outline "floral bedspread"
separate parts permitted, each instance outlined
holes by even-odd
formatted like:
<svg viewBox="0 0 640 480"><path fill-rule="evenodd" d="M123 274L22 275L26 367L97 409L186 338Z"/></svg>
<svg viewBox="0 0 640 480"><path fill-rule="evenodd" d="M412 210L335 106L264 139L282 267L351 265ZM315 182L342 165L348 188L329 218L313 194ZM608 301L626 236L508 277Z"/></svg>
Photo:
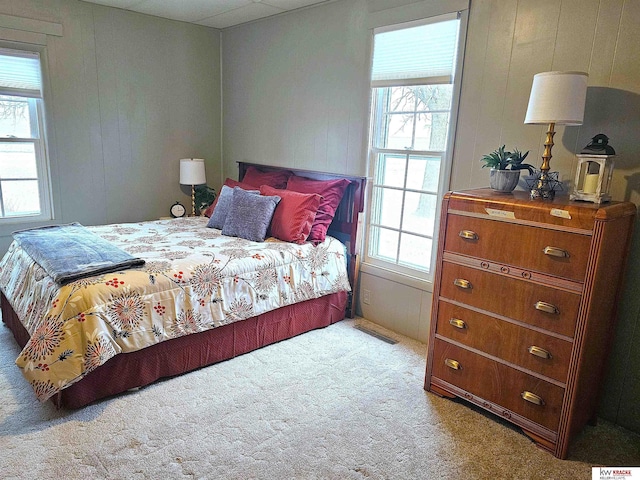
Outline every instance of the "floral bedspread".
<svg viewBox="0 0 640 480"><path fill-rule="evenodd" d="M147 261L142 267L81 279L60 287L14 241L0 263L0 287L31 336L16 362L33 388L39 400L43 401L75 382L118 353L135 351L165 340L202 331L254 316L283 306L340 291L350 291L343 244L330 237L319 246L291 244L271 238L262 243L221 235L220 231L206 227L206 218L195 217L148 222L89 227L92 231L128 252Z"/></svg>

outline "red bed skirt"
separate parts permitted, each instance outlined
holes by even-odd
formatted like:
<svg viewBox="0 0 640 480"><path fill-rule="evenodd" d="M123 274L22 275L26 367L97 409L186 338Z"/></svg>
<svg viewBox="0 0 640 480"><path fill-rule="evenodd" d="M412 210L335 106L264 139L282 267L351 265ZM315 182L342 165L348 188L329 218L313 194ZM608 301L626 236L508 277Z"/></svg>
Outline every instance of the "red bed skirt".
<svg viewBox="0 0 640 480"><path fill-rule="evenodd" d="M288 306L251 318L202 332L181 337L160 343L139 351L117 355L76 383L63 390L51 399L58 407L79 408L97 400L117 394L133 388L148 385L161 378L173 376L234 357L317 328L325 327L344 318L348 297L347 291L334 294ZM23 348L30 337L1 291L0 302L3 321L10 329L19 345Z"/></svg>

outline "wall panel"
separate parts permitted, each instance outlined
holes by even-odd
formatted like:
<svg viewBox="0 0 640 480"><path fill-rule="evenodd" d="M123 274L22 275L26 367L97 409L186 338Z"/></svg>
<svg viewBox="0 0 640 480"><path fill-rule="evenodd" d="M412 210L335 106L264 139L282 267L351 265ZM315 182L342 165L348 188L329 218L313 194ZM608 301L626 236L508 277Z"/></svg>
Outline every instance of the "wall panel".
<svg viewBox="0 0 640 480"><path fill-rule="evenodd" d="M177 200L189 203L188 191L179 186L179 158L200 157L207 159L207 172L212 184L219 176L221 159L220 136L221 121L220 76L220 32L214 29L142 15L74 0L13 0L0 2L0 14L62 24L62 36L47 36L46 56L50 89L46 101L55 216L51 223L80 222L84 224L97 224L151 219L168 214L169 206ZM0 229L0 246L4 250L11 241L10 233L16 226L2 225Z"/></svg>
<svg viewBox="0 0 640 480"><path fill-rule="evenodd" d="M332 4L330 8L314 8L223 31L224 160L224 176L237 176L236 161L245 161L343 173L361 174L366 171L366 157L363 148L367 132L368 73L370 33L364 26L364 1L348 1Z"/></svg>

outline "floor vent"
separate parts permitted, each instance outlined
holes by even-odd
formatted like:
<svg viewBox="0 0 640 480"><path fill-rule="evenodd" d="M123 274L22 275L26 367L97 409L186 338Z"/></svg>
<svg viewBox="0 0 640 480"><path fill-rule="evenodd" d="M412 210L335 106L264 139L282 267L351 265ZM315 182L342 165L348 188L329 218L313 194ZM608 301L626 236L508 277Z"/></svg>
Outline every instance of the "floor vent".
<svg viewBox="0 0 640 480"><path fill-rule="evenodd" d="M356 325L353 327L359 330L380 340L392 345L397 343L399 342L395 340L379 333L369 329L361 325Z"/></svg>

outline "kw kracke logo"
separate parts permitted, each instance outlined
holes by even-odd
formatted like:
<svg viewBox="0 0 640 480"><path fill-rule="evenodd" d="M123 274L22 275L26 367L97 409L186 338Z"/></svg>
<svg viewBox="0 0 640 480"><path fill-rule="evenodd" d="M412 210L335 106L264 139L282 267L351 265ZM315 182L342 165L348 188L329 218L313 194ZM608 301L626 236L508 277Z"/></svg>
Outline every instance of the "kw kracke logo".
<svg viewBox="0 0 640 480"><path fill-rule="evenodd" d="M592 478L602 480L618 480L631 479L635 476L633 474L635 469L626 468L604 467L593 467L593 474Z"/></svg>

